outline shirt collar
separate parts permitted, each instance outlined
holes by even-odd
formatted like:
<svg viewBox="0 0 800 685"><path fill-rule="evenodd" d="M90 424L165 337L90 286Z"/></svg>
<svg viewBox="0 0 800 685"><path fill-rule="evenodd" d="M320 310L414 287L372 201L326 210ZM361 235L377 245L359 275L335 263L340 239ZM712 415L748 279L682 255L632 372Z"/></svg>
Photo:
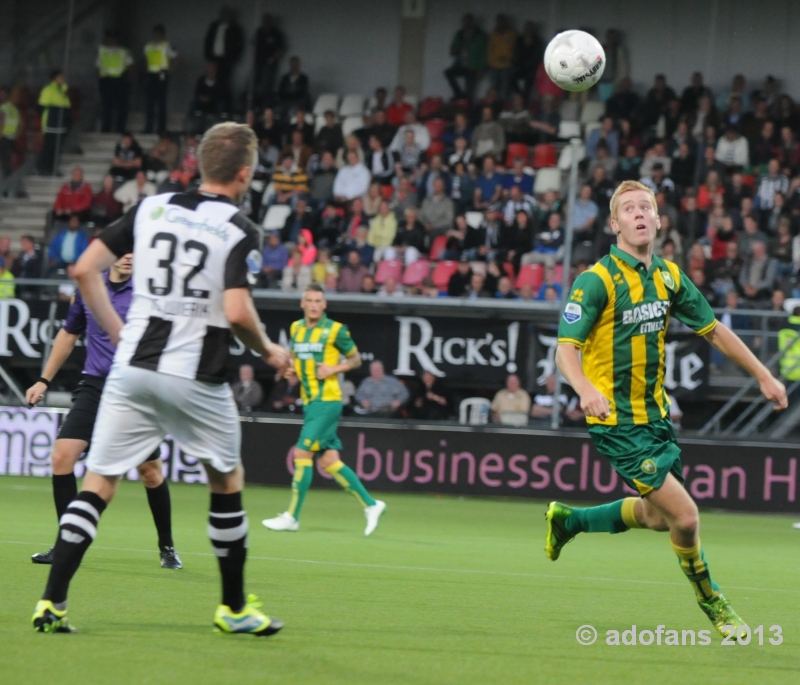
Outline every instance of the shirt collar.
<svg viewBox="0 0 800 685"><path fill-rule="evenodd" d="M614 256L619 258L634 269L647 273L648 271L645 264L637 258L622 250L616 245L612 245L609 252ZM658 265L658 257L653 253L651 261L651 269Z"/></svg>
<svg viewBox="0 0 800 685"><path fill-rule="evenodd" d="M120 288L114 292L118 293L132 288L133 282L133 277L128 278ZM110 271L106 271L103 275L104 275L104 281L107 287L111 290Z"/></svg>
<svg viewBox="0 0 800 685"><path fill-rule="evenodd" d="M232 199L228 196L219 194L211 193L203 191L195 191L196 195L197 195L203 198L227 203L236 206Z"/></svg>

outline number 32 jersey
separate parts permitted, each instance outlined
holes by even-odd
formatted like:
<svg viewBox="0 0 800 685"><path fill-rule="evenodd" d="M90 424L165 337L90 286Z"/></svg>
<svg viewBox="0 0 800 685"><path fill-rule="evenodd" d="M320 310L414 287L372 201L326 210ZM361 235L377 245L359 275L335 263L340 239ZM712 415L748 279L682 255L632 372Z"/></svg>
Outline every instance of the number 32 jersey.
<svg viewBox="0 0 800 685"><path fill-rule="evenodd" d="M226 196L201 193L178 193L153 196L143 200L120 219L105 229L99 238L117 257L133 253L133 299L115 356L114 364L135 366L178 377L213 383L225 383L231 335L223 304L224 290L249 287L261 267L257 228Z"/></svg>

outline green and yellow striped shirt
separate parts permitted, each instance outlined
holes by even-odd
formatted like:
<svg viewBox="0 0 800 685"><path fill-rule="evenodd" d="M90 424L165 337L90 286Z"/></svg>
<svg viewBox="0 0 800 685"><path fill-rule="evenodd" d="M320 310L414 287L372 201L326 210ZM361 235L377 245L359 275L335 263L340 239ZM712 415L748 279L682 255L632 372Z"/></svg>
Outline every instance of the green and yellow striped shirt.
<svg viewBox="0 0 800 685"><path fill-rule="evenodd" d="M357 350L347 327L343 324L332 320L324 314L314 326L309 326L304 318L296 321L290 327L290 348L294 358L294 367L301 386L301 396L305 405L317 401L341 402L342 394L336 373L321 381L317 379L317 365L323 363L329 366L334 366L339 363L340 355L350 356Z"/></svg>
<svg viewBox="0 0 800 685"><path fill-rule="evenodd" d="M702 336L714 329L717 322L708 302L684 273L673 263L653 255L651 268L613 245L610 254L576 278L559 325L558 342L572 344L582 351L582 370L595 387L610 400L610 416L604 420L587 416L587 423L600 425L645 424L665 418L670 411L665 386L665 340L670 314Z"/></svg>

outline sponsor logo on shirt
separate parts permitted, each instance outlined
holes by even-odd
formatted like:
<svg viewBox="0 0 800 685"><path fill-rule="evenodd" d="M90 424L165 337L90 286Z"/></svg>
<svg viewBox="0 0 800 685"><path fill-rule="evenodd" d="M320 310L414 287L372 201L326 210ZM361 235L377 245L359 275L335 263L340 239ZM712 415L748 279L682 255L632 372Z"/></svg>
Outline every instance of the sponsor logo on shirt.
<svg viewBox="0 0 800 685"><path fill-rule="evenodd" d="M631 324L663 318L668 311L670 302L667 300L660 300L655 302L642 304L629 310L624 310L622 320L623 325Z"/></svg>
<svg viewBox="0 0 800 685"><path fill-rule="evenodd" d="M574 302L571 302L566 305L563 317L566 322L570 324L574 323L580 320L582 316L582 309L580 305Z"/></svg>

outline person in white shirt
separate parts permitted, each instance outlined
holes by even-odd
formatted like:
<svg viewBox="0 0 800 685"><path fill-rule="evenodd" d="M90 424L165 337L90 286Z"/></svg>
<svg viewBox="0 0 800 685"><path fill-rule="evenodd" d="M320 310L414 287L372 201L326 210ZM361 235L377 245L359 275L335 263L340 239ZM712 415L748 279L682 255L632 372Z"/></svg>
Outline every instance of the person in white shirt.
<svg viewBox="0 0 800 685"><path fill-rule="evenodd" d="M351 150L347 154L347 165L339 169L334 180L333 189L334 200L341 203L346 202L358 197L362 197L367 191L369 187L371 179L370 173L366 166L358 160L358 156L356 152Z"/></svg>
<svg viewBox="0 0 800 685"><path fill-rule="evenodd" d="M745 167L749 165L749 144L747 138L741 135L736 127L730 126L719 140L716 147L715 158L729 169Z"/></svg>
<svg viewBox="0 0 800 685"><path fill-rule="evenodd" d="M126 182L115 191L114 195L114 199L121 203L123 207L123 213L126 212L140 201L146 197L152 196L156 194L156 187L152 182L148 181L144 172L139 170L134 179Z"/></svg>
<svg viewBox="0 0 800 685"><path fill-rule="evenodd" d="M404 297L405 293L401 285L400 287L394 278L388 277L376 295L383 297Z"/></svg>
<svg viewBox="0 0 800 685"><path fill-rule="evenodd" d="M398 152L403 148L406 140L405 135L406 131L410 130L414 132L414 142L419 146L422 151L426 151L430 147L431 141L430 134L427 127L417 121L416 116L412 110L405 113L404 125L400 126L395 135L390 146L390 150Z"/></svg>

